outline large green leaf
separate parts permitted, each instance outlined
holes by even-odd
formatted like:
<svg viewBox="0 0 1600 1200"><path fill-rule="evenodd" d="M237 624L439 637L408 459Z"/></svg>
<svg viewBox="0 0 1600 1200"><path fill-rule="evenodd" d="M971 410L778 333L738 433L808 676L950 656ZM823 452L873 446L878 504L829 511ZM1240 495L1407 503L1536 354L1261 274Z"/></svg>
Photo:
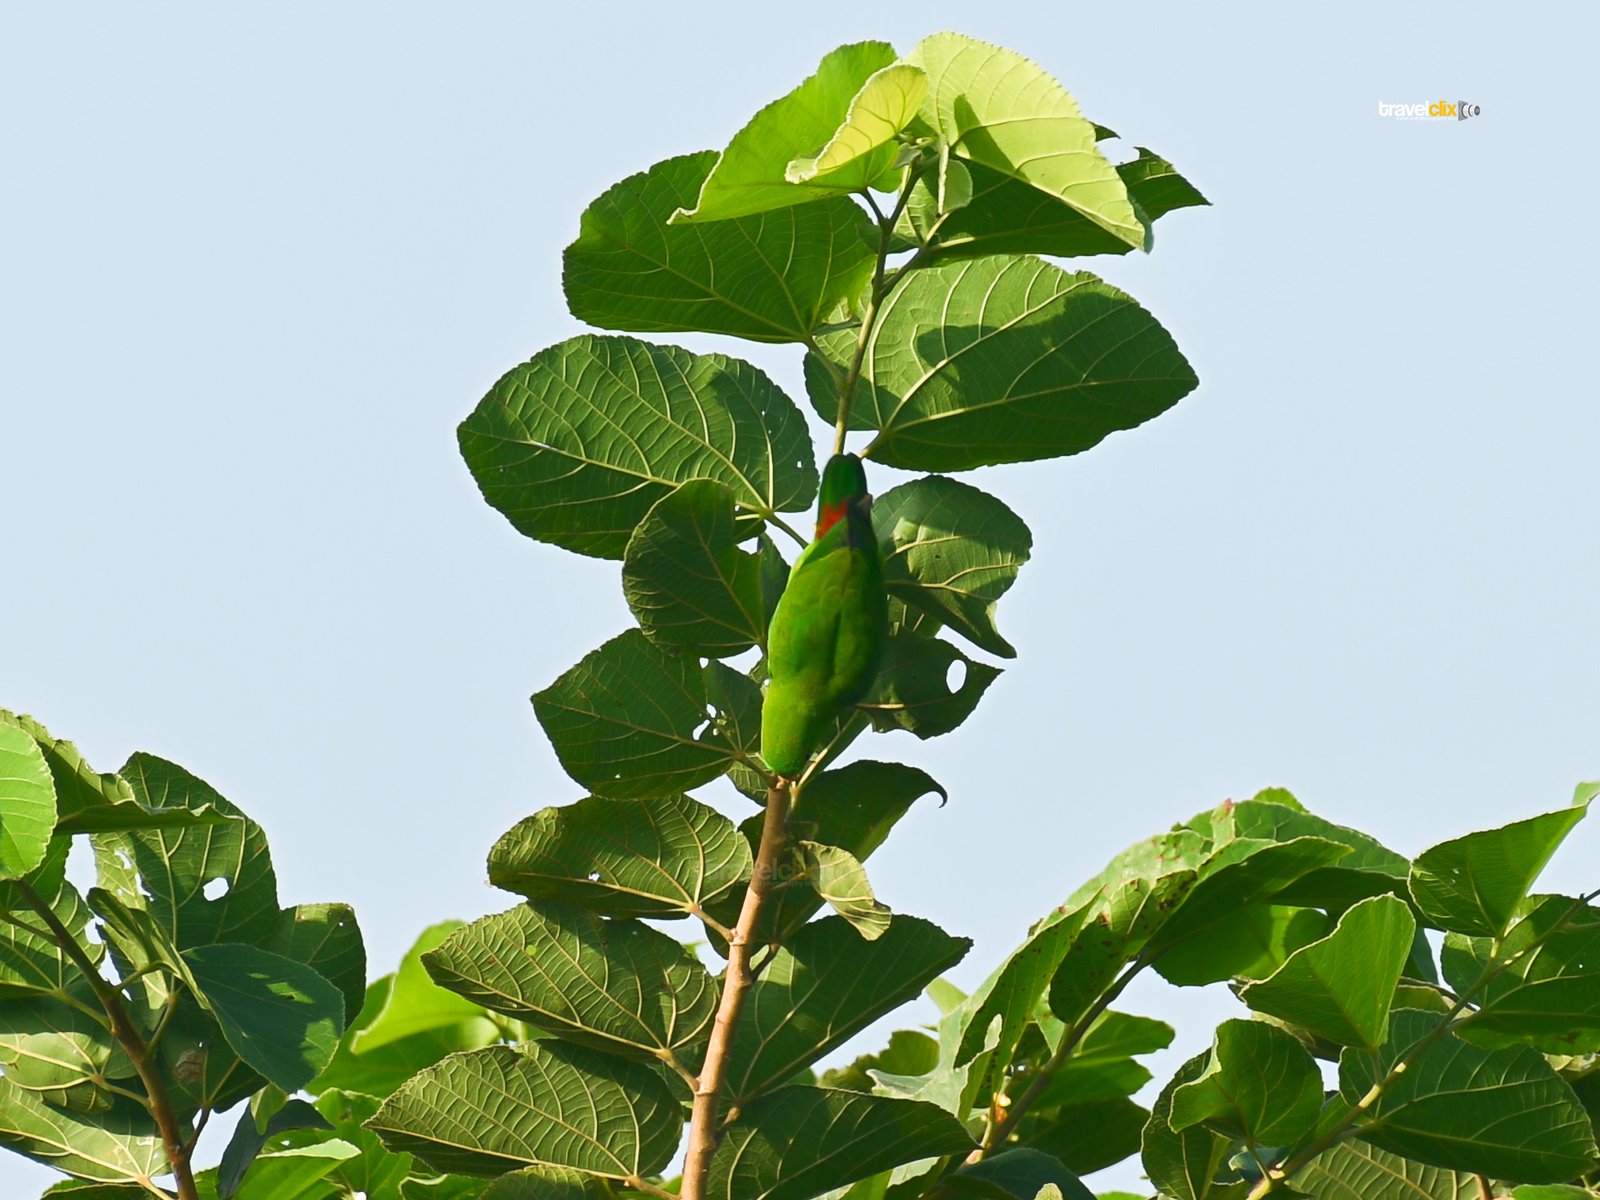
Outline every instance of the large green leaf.
<svg viewBox="0 0 1600 1200"><path fill-rule="evenodd" d="M1280 968L1265 980L1247 985L1239 997L1254 1010L1275 1016L1339 1044L1375 1049L1385 1041L1395 989L1410 953L1416 925L1406 904L1393 896L1378 896L1359 903L1344 913L1331 934L1292 953Z"/></svg>
<svg viewBox="0 0 1600 1200"><path fill-rule="evenodd" d="M94 845L101 886L132 908L146 907L180 950L223 942L259 943L272 935L278 920L277 888L265 833L208 785L179 766L149 754L135 753L120 770L141 806L156 810L213 811L235 819L190 827L145 829L94 835ZM206 893L218 881L225 885L223 893L212 900Z"/></svg>
<svg viewBox="0 0 1600 1200"><path fill-rule="evenodd" d="M971 658L948 642L907 630L894 631L887 641L872 691L861 706L879 732L905 728L923 740L951 732L969 717L992 682L1002 673L1001 669ZM953 689L949 683L950 670L959 663L961 667L960 681Z"/></svg>
<svg viewBox="0 0 1600 1200"><path fill-rule="evenodd" d="M502 1176L491 1182L481 1195L481 1200L603 1200L612 1193L602 1191L595 1178L573 1170L545 1167L541 1168L528 1168Z"/></svg>
<svg viewBox="0 0 1600 1200"><path fill-rule="evenodd" d="M895 487L874 501L873 520L879 536L886 583L890 593L963 635L981 648L1004 657L1015 657L1015 650L995 627L995 609L998 599L1009 589L1031 552L1032 536L1024 522L1000 500L969 485L937 475Z"/></svg>
<svg viewBox="0 0 1600 1200"><path fill-rule="evenodd" d="M1217 1029L1209 1062L1198 1076L1174 1091L1168 1124L1177 1132L1203 1122L1227 1137L1256 1145L1283 1146L1293 1145L1314 1129L1324 1100L1321 1075L1315 1061L1299 1041L1281 1029L1260 1022L1234 1019L1223 1022Z"/></svg>
<svg viewBox="0 0 1600 1200"><path fill-rule="evenodd" d="M639 332L705 331L767 342L802 341L864 288L874 268L876 231L862 209L844 196L730 221L667 224L675 209L692 207L718 155L711 151L668 159L613 186L583 212L578 239L564 252L563 286L574 316L602 328Z"/></svg>
<svg viewBox="0 0 1600 1200"><path fill-rule="evenodd" d="M230 1048L245 1063L284 1091L292 1093L307 1085L329 1064L344 1026L343 1000L339 989L307 965L255 947L236 943L192 947L183 954L208 1010L216 1017Z"/></svg>
<svg viewBox="0 0 1600 1200"><path fill-rule="evenodd" d="M892 164L898 147L885 138L867 153L844 156L825 173L816 172L803 181L790 181L790 163L822 155L850 121L852 102L876 73L892 66L897 57L892 47L883 42L863 42L839 47L824 57L817 71L784 97L762 108L732 139L705 180L694 207L682 207L671 217L673 223L722 221L862 190ZM806 163L796 163L795 179L807 174Z"/></svg>
<svg viewBox="0 0 1600 1200"><path fill-rule="evenodd" d="M1019 1142L1051 1154L1078 1175L1086 1175L1123 1161L1140 1152L1143 1131L1151 1113L1127 1097L1110 1097L1078 1104L1065 1104L1037 1115L1038 1120L1026 1122L1019 1132Z"/></svg>
<svg viewBox="0 0 1600 1200"><path fill-rule="evenodd" d="M318 1139L323 1141L334 1126L320 1111L305 1100L292 1098L284 1101L281 1107L269 1115L263 1109L258 1120L257 1105L253 1104L244 1109L218 1164L215 1180L216 1191L221 1200L230 1200L238 1193L247 1173L270 1141L294 1130L316 1130Z"/></svg>
<svg viewBox="0 0 1600 1200"><path fill-rule="evenodd" d="M869 1072L878 1071L909 1076L925 1074L936 1069L938 1064L938 1043L926 1033L914 1030L897 1030L890 1035L888 1045L882 1050L859 1056L848 1065L823 1071L819 1079L820 1086L865 1092L873 1092L875 1083Z"/></svg>
<svg viewBox="0 0 1600 1200"><path fill-rule="evenodd" d="M52 775L40 747L27 732L13 725L0 722L0 879L15 879L25 876L43 862L56 825L57 807Z"/></svg>
<svg viewBox="0 0 1600 1200"><path fill-rule="evenodd" d="M0 1002L0 1065L7 1079L51 1104L83 1112L102 1111L112 1106L112 1096L98 1086L107 1079L124 1079L135 1075L134 1067L101 1021L91 1017L83 1008L98 1003L85 985L71 991L72 1003L44 995Z"/></svg>
<svg viewBox="0 0 1600 1200"><path fill-rule="evenodd" d="M654 1174L667 1164L681 1136L681 1107L663 1081L649 1067L558 1042L538 1042L519 1052L503 1045L451 1056L417 1075L389 1097L368 1124L391 1150L410 1152L440 1171L492 1176L529 1165L566 1167L619 1180Z"/></svg>
<svg viewBox="0 0 1600 1200"><path fill-rule="evenodd" d="M622 338L584 335L550 347L503 377L459 428L460 449L487 501L525 535L591 556L621 558L633 529L660 497L690 479L713 478L731 487L741 508L758 515L806 508L816 493L817 477L809 433L801 413L765 374L740 360Z"/></svg>
<svg viewBox="0 0 1600 1200"><path fill-rule="evenodd" d="M878 939L867 942L840 917L828 917L801 927L773 957L747 995L743 1016L734 1034L725 1069L725 1088L739 1104L791 1077L885 1013L914 998L926 984L960 960L970 947L970 940L952 937L920 917L897 916Z"/></svg>
<svg viewBox="0 0 1600 1200"><path fill-rule="evenodd" d="M627 603L648 639L669 651L718 658L736 655L765 640L767 624L764 608L762 572L759 556L737 545L752 532L738 526L732 489L716 480L692 480L660 499L632 533L624 556L622 578Z"/></svg>
<svg viewBox="0 0 1600 1200"><path fill-rule="evenodd" d="M1090 448L1114 432L1135 427L1167 410L1197 385L1196 376L1167 331L1128 295L1087 273L1071 274L1038 259L1002 257L933 265L913 274L885 300L867 348L849 417L852 428L880 431L863 453L888 465L914 470L950 471L1074 454ZM834 420L838 398L830 375L812 354L807 356L806 377L811 402L826 419ZM855 350L855 333L840 332L819 338L819 351L838 366L849 361Z"/></svg>
<svg viewBox="0 0 1600 1200"><path fill-rule="evenodd" d="M1291 1185L1321 1200L1483 1200L1484 1194L1476 1175L1421 1164L1359 1141L1348 1141L1318 1155L1307 1167L1293 1177Z"/></svg>
<svg viewBox="0 0 1600 1200"><path fill-rule="evenodd" d="M1072 208L1131 247L1145 243L1145 228L1133 210L1125 183L1097 147L1095 125L1083 118L1073 98L1039 66L1008 50L953 33L940 33L922 40L906 59L924 70L929 78L922 117L960 156L1014 177Z"/></svg>
<svg viewBox="0 0 1600 1200"><path fill-rule="evenodd" d="M972 1150L973 1142L959 1121L939 1106L916 1101L799 1086L783 1087L751 1103L727 1129L712 1159L706 1190L708 1200L804 1200L904 1163Z"/></svg>
<svg viewBox="0 0 1600 1200"><path fill-rule="evenodd" d="M1465 1039L1488 1047L1524 1043L1547 1054L1574 1055L1600 1053L1600 910L1564 896L1538 896L1497 947L1493 939L1448 935L1442 956L1446 978L1459 994L1468 991L1487 971L1487 980L1473 997L1479 1008L1459 1031Z"/></svg>
<svg viewBox="0 0 1600 1200"><path fill-rule="evenodd" d="M571 1040L611 1052L654 1059L701 1041L709 1031L718 1000L717 990L704 966L679 942L635 920L605 920L574 904L544 903L523 905L467 924L422 958L433 980L473 1001Z"/></svg>
<svg viewBox="0 0 1600 1200"><path fill-rule="evenodd" d="M678 793L639 802L590 797L568 806L547 808L523 820L496 843L488 858L491 883L536 901L569 900L599 914L617 917L678 918L698 911L742 887L752 868L750 845L729 819L708 806Z"/></svg>
<svg viewBox="0 0 1600 1200"><path fill-rule="evenodd" d="M1547 813L1493 830L1477 832L1442 843L1424 852L1414 861L1410 882L1412 896L1426 917L1443 929L1464 934L1497 937L1506 931L1523 899L1557 847L1587 812L1587 804Z"/></svg>
<svg viewBox="0 0 1600 1200"><path fill-rule="evenodd" d="M1250 1188L1227 1166L1234 1143L1200 1124L1176 1131L1171 1123L1175 1093L1183 1086L1200 1078L1207 1068L1211 1057L1208 1051L1185 1062L1157 1098L1143 1134L1142 1161L1146 1175L1163 1196L1176 1200L1242 1200Z"/></svg>
<svg viewBox="0 0 1600 1200"><path fill-rule="evenodd" d="M40 747L53 779L57 810L56 832L67 834L110 832L132 829L223 822L229 817L209 809L150 809L138 803L126 781L113 774L94 772L73 743L53 737L45 727L30 716L16 714L0 709L0 725L9 725L28 733Z"/></svg>
<svg viewBox="0 0 1600 1200"><path fill-rule="evenodd" d="M146 1179L166 1173L166 1162L161 1139L148 1113L130 1101L119 1101L109 1111L92 1114L76 1113L51 1106L8 1079L0 1076L0 1144L76 1178L112 1183Z"/></svg>
<svg viewBox="0 0 1600 1200"><path fill-rule="evenodd" d="M652 644L636 627L612 638L532 698L535 713L568 775L597 794L622 799L656 798L698 787L725 773L733 761L733 749L708 718L706 688L699 664L693 657L673 655Z"/></svg>
<svg viewBox="0 0 1600 1200"><path fill-rule="evenodd" d="M941 211L935 188L926 176L916 183L896 232L905 242L928 246L928 254L948 259L1007 254L1033 254L1062 257L1129 253L1135 245L1107 231L1072 207L1006 173L971 162L967 166L972 192L969 202L954 211ZM1141 147L1137 159L1116 166L1137 214L1148 223L1175 209L1209 203L1165 160ZM1148 249L1150 234L1147 229L1145 245Z"/></svg>
<svg viewBox="0 0 1600 1200"><path fill-rule="evenodd" d="M1555 1183L1580 1175L1595 1167L1597 1155L1592 1124L1578 1099L1542 1056L1524 1047L1499 1050L1481 1049L1448 1034L1420 1055L1367 1110L1372 1122L1361 1130L1361 1137L1382 1149L1435 1166L1534 1183ZM1359 1103L1405 1051L1432 1030L1440 1019L1436 1014L1401 1009L1393 1015L1390 1040L1379 1052L1347 1049L1339 1061L1340 1090L1347 1103Z"/></svg>
<svg viewBox="0 0 1600 1200"><path fill-rule="evenodd" d="M329 1138L310 1145L265 1151L258 1156L233 1200L327 1200L336 1194L330 1187L330 1176L334 1176L342 1166L358 1156L358 1149L342 1139ZM202 1200L211 1200L222 1195L217 1189L220 1172L206 1172L195 1179Z"/></svg>

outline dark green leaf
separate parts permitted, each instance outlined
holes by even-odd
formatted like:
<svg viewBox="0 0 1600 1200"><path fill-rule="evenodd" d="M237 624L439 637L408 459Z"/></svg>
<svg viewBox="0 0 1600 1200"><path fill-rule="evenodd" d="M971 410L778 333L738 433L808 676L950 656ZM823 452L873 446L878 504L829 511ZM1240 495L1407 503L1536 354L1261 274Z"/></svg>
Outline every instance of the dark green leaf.
<svg viewBox="0 0 1600 1200"><path fill-rule="evenodd" d="M1533 883L1560 843L1587 812L1587 806L1574 806L1442 843L1422 853L1413 864L1410 882L1412 895L1425 916L1440 928L1465 934L1495 937L1504 933Z"/></svg>
<svg viewBox="0 0 1600 1200"><path fill-rule="evenodd" d="M968 204L941 219L935 194L926 177L918 181L896 232L908 243L930 245L930 253L948 259L1007 254L1036 254L1059 258L1126 253L1138 247L1106 231L1068 205L1004 173L975 163L967 164L973 194ZM1136 214L1149 223L1175 209L1209 203L1167 162L1141 146L1138 158L1115 168L1126 186Z"/></svg>
<svg viewBox="0 0 1600 1200"><path fill-rule="evenodd" d="M1031 552L1032 536L1024 522L1000 500L965 483L932 475L892 489L874 501L873 520L879 536L886 583L890 593L968 638L980 648L1004 657L1015 657L1015 649L996 629L995 610L998 599L1009 589Z"/></svg>
<svg viewBox="0 0 1600 1200"><path fill-rule="evenodd" d="M749 1104L728 1128L712 1159L706 1193L710 1200L804 1200L903 1163L971 1150L974 1142L953 1115L932 1104L850 1092L795 1086L781 1088Z"/></svg>
<svg viewBox="0 0 1600 1200"><path fill-rule="evenodd" d="M972 943L952 937L920 918L900 915L876 941L867 942L839 917L829 917L802 927L780 949L747 994L743 1016L731 1043L725 1073L725 1089L740 1103L788 1079L888 1011L915 997L926 984L960 960Z"/></svg>
<svg viewBox="0 0 1600 1200"><path fill-rule="evenodd" d="M417 1075L387 1099L368 1124L391 1150L410 1152L439 1171L492 1176L529 1165L566 1167L616 1179L653 1174L666 1165L681 1138L681 1107L663 1081L646 1066L557 1042L538 1042L519 1052L503 1045L451 1056Z"/></svg>
<svg viewBox="0 0 1600 1200"><path fill-rule="evenodd" d="M664 494L693 478L715 479L730 486L740 507L759 515L807 508L818 485L809 433L800 412L766 375L747 363L721 355L696 355L677 347L652 345L629 338L581 336L549 348L505 375L459 428L460 449L487 501L525 535L591 556L621 558L634 527Z"/></svg>
<svg viewBox="0 0 1600 1200"><path fill-rule="evenodd" d="M696 659L670 654L652 644L639 629L631 629L605 643L532 699L535 712L568 775L597 794L622 799L656 798L698 787L726 772L733 760L730 746L708 718L705 684Z"/></svg>
<svg viewBox="0 0 1600 1200"><path fill-rule="evenodd" d="M751 532L738 527L732 489L716 480L691 480L660 499L637 526L627 544L622 571L624 592L631 610L649 640L670 651L718 658L736 655L765 640L767 622L764 614L760 563L757 555L739 548L738 543Z"/></svg>
<svg viewBox="0 0 1600 1200"><path fill-rule="evenodd" d="M1410 952L1415 924L1408 907L1396 897L1382 896L1365 900L1345 912L1331 934L1296 951L1267 979L1245 986L1239 997L1255 1011L1271 1014L1339 1044L1375 1048L1384 1042L1396 986Z"/></svg>
<svg viewBox="0 0 1600 1200"><path fill-rule="evenodd" d="M1314 1129L1324 1100L1320 1070L1305 1048L1289 1034L1265 1023L1236 1019L1223 1022L1217 1029L1209 1063L1197 1077L1175 1089L1168 1122L1178 1132L1203 1122L1226 1137L1256 1145L1286 1146L1295 1144Z"/></svg>
<svg viewBox="0 0 1600 1200"><path fill-rule="evenodd" d="M893 632L887 643L872 692L862 706L878 730L907 729L921 740L951 732L969 717L991 683L1002 673L1000 669L972 659L947 642L908 631ZM951 668L961 663L962 674L958 685L952 689L948 681Z"/></svg>
<svg viewBox="0 0 1600 1200"><path fill-rule="evenodd" d="M264 949L310 967L338 988L342 996L346 1024L351 1023L364 1004L367 964L363 937L352 907L342 903L300 904L281 911L273 933L263 944Z"/></svg>
<svg viewBox="0 0 1600 1200"><path fill-rule="evenodd" d="M852 427L880 430L863 454L885 464L911 470L952 471L1080 453L1117 431L1135 427L1167 410L1196 386L1197 378L1168 333L1128 295L1087 273L1070 274L1037 259L987 258L920 269L886 299L869 343L850 415ZM823 366L811 354L806 363L807 389L818 412L832 421L837 395ZM854 334L830 334L819 340L820 352L837 365L854 354Z"/></svg>
<svg viewBox="0 0 1600 1200"><path fill-rule="evenodd" d="M1020 1135L1020 1142L1051 1154L1078 1175L1086 1175L1122 1161L1139 1152L1143 1130L1151 1115L1147 1110L1124 1096L1094 1101L1062 1105L1026 1124Z"/></svg>
<svg viewBox="0 0 1600 1200"><path fill-rule="evenodd" d="M1262 979L1275 972L1294 951L1329 934L1334 923L1320 910L1279 905L1249 905L1211 924L1203 937L1191 938L1163 953L1154 963L1155 969L1170 982L1183 986L1197 986L1233 978Z"/></svg>
<svg viewBox="0 0 1600 1200"><path fill-rule="evenodd" d="M600 1200L610 1194L594 1177L569 1169L546 1167L534 1167L504 1175L489 1184L481 1194L480 1200Z"/></svg>
<svg viewBox="0 0 1600 1200"><path fill-rule="evenodd" d="M844 196L771 212L758 217L689 224L666 222L676 209L693 207L718 154L705 152L668 159L612 187L583 212L578 239L564 252L563 286L575 317L602 328L640 332L705 331L769 342L801 341L864 288L873 270L875 232L863 209Z"/></svg>
<svg viewBox="0 0 1600 1200"><path fill-rule="evenodd" d="M67 959L39 917L9 885L0 885L0 893L9 911L0 916L0 1000L46 993L59 997L81 977L77 968ZM64 867L71 839L64 837L54 840L45 861L28 879L62 925L83 943L82 935L91 917L90 910L75 888L65 880ZM93 960L98 962L103 952L99 945L86 946Z"/></svg>
<svg viewBox="0 0 1600 1200"><path fill-rule="evenodd" d="M1578 1099L1542 1056L1524 1047L1488 1051L1447 1035L1423 1052L1368 1109L1372 1122L1360 1135L1379 1148L1436 1166L1535 1183L1561 1182L1592 1170L1597 1156L1593 1128ZM1348 1103L1358 1103L1404 1052L1433 1029L1441 1018L1435 1014L1400 1009L1393 1016L1390 1041L1378 1052L1347 1049L1340 1059L1340 1091Z"/></svg>
<svg viewBox="0 0 1600 1200"><path fill-rule="evenodd" d="M339 989L308 966L250 945L221 944L193 947L183 954L208 1009L217 1019L230 1048L245 1063L286 1092L293 1093L311 1082L330 1062L344 1025L343 1002Z"/></svg>
<svg viewBox="0 0 1600 1200"><path fill-rule="evenodd" d="M569 900L600 914L618 917L672 918L690 914L743 886L753 866L749 844L727 818L700 802L681 795L666 795L639 802L590 797L571 805L544 809L518 824L498 841L489 856L489 877L493 884L537 901Z"/></svg>
<svg viewBox="0 0 1600 1200"><path fill-rule="evenodd" d="M718 992L708 972L687 947L636 920L605 920L573 904L526 904L470 923L422 958L434 981L478 1003L568 1039L611 1052L654 1059L703 1040L717 1008Z"/></svg>

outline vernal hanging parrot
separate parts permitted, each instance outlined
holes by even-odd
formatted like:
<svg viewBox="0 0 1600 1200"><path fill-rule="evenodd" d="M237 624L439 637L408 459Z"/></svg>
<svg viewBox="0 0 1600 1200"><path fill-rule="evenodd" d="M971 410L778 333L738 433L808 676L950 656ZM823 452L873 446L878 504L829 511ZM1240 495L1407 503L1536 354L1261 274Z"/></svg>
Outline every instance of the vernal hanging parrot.
<svg viewBox="0 0 1600 1200"><path fill-rule="evenodd" d="M864 469L858 456L840 453L831 458L823 473L815 538L795 562L768 629L767 657L770 677L762 714L762 755L770 769L789 778L797 777L823 742L840 712L862 699L873 682L887 636L888 606Z"/></svg>

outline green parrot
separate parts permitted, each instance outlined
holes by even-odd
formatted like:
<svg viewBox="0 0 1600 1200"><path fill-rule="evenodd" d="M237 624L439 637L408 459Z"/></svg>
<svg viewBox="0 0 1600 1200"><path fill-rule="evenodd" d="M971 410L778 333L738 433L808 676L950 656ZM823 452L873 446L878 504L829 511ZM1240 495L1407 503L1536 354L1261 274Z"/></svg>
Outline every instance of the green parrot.
<svg viewBox="0 0 1600 1200"><path fill-rule="evenodd" d="M773 771L788 778L798 777L842 710L861 700L873 682L888 632L888 604L864 469L858 456L838 453L829 460L822 477L815 538L795 562L770 624L767 651L770 678L762 713L762 757Z"/></svg>

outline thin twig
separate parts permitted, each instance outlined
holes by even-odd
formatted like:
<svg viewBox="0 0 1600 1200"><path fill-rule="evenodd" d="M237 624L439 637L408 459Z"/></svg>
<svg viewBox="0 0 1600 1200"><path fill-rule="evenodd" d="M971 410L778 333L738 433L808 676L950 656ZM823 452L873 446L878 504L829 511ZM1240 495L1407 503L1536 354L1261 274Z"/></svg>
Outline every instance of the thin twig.
<svg viewBox="0 0 1600 1200"><path fill-rule="evenodd" d="M790 781L780 776L768 790L761 837L752 873L732 936L728 940L728 956L721 996L702 1068L695 1085L681 1193L682 1200L703 1200L709 1165L719 1137L718 1109L728 1054L751 979L750 956L758 922L767 896L776 881L785 840L790 797Z"/></svg>
<svg viewBox="0 0 1600 1200"><path fill-rule="evenodd" d="M120 992L100 974L88 954L39 893L25 879L16 882L19 891L49 929L53 939L83 975L103 1007L110 1022L110 1029L134 1067L146 1091L146 1104L159 1130L168 1162L177 1186L179 1200L199 1200L181 1128L167 1094L165 1083L142 1038L129 1015Z"/></svg>

